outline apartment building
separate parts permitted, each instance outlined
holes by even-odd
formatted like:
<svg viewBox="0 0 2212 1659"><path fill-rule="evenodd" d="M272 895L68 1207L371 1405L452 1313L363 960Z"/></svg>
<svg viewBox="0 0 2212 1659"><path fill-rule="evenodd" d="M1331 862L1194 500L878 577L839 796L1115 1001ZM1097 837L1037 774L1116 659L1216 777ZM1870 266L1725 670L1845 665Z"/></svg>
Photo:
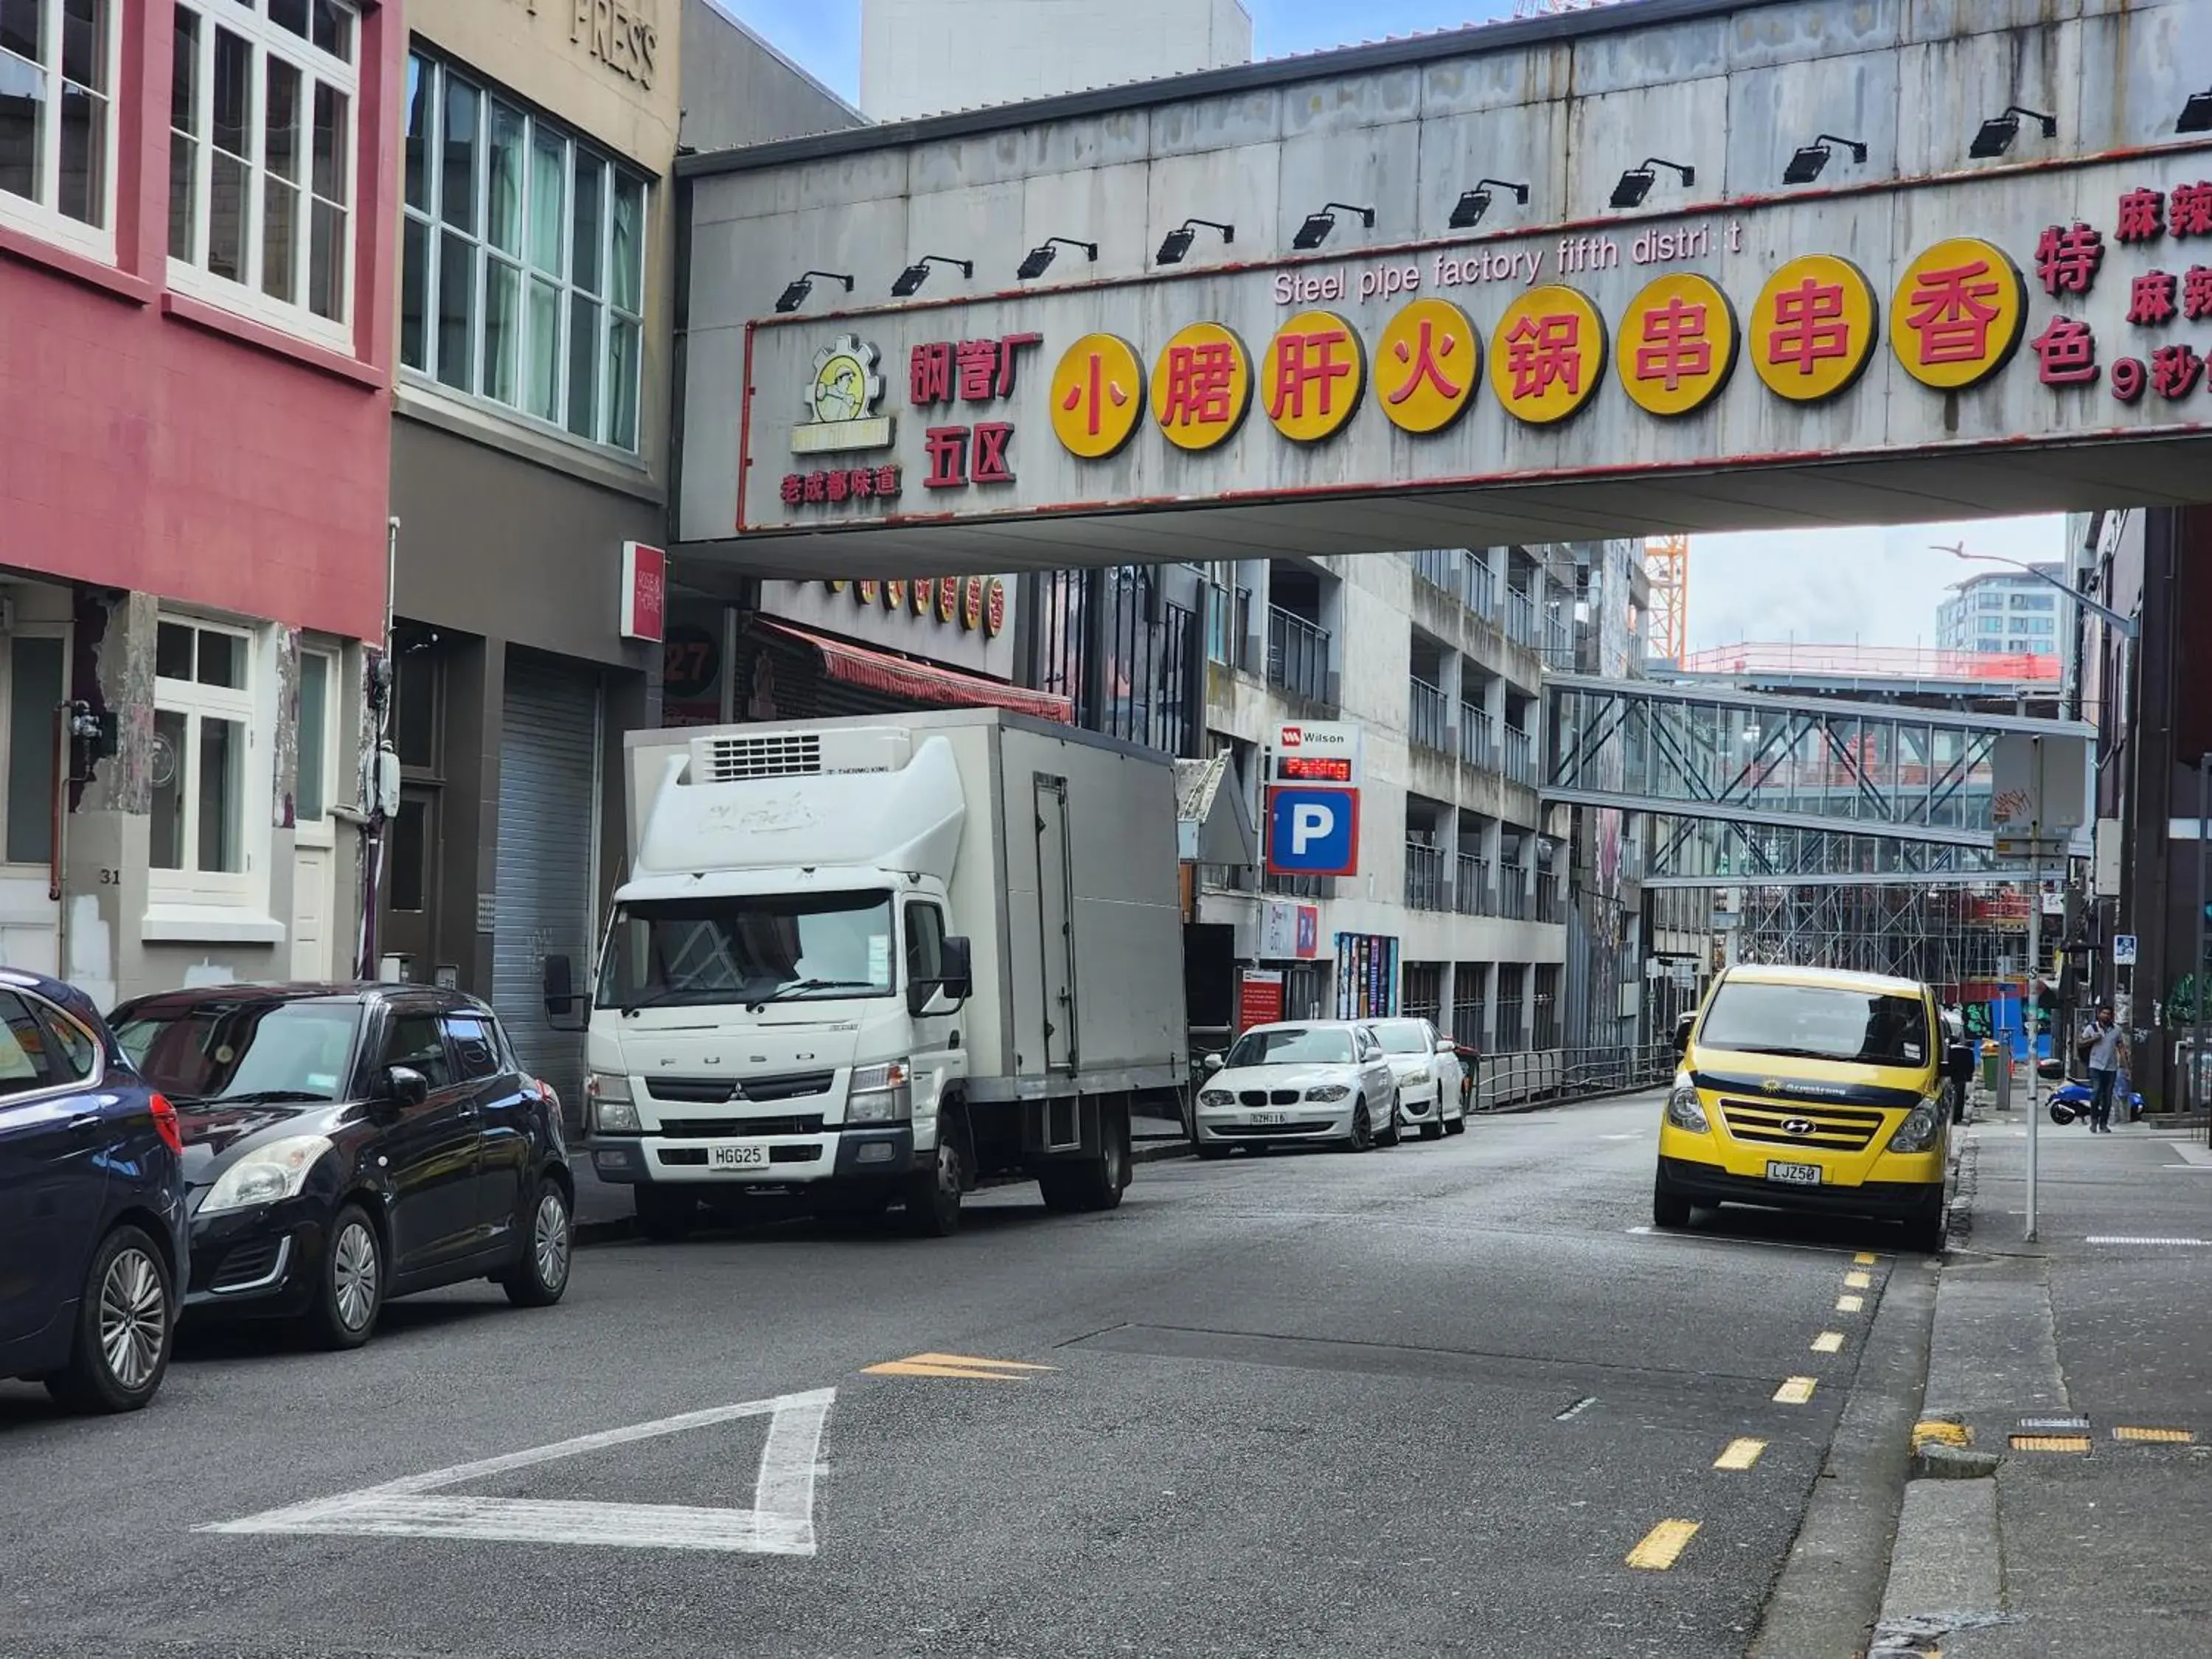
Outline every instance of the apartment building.
<svg viewBox="0 0 2212 1659"><path fill-rule="evenodd" d="M2073 605L2060 586L2023 570L1999 570L1976 575L1955 585L1937 610L1937 645L1941 649L1981 653L2054 656L2069 649L2073 634ZM2065 566L2058 562L2033 564L2029 568L2063 581Z"/></svg>

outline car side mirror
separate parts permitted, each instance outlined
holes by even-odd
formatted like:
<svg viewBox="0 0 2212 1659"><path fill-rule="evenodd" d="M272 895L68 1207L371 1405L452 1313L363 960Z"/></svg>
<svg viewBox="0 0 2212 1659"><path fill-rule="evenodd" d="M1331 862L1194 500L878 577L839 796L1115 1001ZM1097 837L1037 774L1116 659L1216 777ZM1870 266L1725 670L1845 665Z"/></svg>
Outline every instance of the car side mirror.
<svg viewBox="0 0 2212 1659"><path fill-rule="evenodd" d="M935 977L912 979L908 985L908 1004L910 1016L922 1016L940 995L950 1000L956 1007L973 995L971 942L964 936L946 936L939 943L939 971Z"/></svg>
<svg viewBox="0 0 2212 1659"><path fill-rule="evenodd" d="M384 1097L386 1102L404 1108L416 1105L426 1100L428 1093L428 1080L422 1072L410 1066L394 1066L386 1069L384 1079Z"/></svg>
<svg viewBox="0 0 2212 1659"><path fill-rule="evenodd" d="M1454 1055L1456 1051L1456 1045L1451 1039L1439 1039L1436 1046L1436 1052L1440 1055Z"/></svg>
<svg viewBox="0 0 2212 1659"><path fill-rule="evenodd" d="M1678 1058L1686 1054L1695 1022L1695 1015L1682 1015L1676 1025L1673 1039L1674 1049Z"/></svg>
<svg viewBox="0 0 2212 1659"><path fill-rule="evenodd" d="M1224 1057L1221 1053L1210 1053L1204 1056L1201 1064L1204 1070L1209 1073L1218 1072L1224 1067Z"/></svg>

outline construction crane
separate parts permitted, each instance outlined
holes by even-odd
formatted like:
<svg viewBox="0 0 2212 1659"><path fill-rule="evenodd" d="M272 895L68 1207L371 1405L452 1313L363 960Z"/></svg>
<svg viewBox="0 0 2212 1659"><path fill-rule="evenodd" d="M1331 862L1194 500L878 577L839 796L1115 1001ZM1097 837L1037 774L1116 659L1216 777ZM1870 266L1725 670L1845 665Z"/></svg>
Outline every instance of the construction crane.
<svg viewBox="0 0 2212 1659"><path fill-rule="evenodd" d="M1688 567L1688 538L1681 534L1646 538L1644 561L1650 597L1650 659L1682 667L1686 657Z"/></svg>

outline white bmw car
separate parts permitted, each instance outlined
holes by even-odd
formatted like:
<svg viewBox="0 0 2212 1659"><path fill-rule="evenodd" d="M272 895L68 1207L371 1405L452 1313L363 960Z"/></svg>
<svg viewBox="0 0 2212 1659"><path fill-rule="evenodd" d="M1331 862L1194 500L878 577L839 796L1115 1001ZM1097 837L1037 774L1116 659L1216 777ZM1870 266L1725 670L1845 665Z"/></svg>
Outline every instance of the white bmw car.
<svg viewBox="0 0 2212 1659"><path fill-rule="evenodd" d="M1426 1140L1466 1130L1466 1113L1461 1092L1462 1068L1454 1042L1440 1035L1428 1020L1414 1017L1376 1020L1372 1027L1384 1051L1400 1093L1404 1127L1416 1131Z"/></svg>
<svg viewBox="0 0 2212 1659"><path fill-rule="evenodd" d="M1199 1093L1196 1113L1197 1147L1200 1158L1224 1158L1236 1146L1323 1142L1349 1152L1397 1144L1401 1130L1397 1085L1379 1042L1368 1023L1341 1021L1288 1022L1251 1028L1242 1035L1224 1056L1207 1056L1208 1075Z"/></svg>

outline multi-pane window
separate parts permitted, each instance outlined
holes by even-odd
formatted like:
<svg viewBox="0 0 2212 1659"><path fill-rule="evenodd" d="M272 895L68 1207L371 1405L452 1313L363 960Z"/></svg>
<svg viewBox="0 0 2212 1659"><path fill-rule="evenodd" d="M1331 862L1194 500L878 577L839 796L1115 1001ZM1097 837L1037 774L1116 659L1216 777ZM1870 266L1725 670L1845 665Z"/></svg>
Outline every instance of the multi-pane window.
<svg viewBox="0 0 2212 1659"><path fill-rule="evenodd" d="M647 182L542 118L439 62L416 54L409 59L400 354L403 363L459 392L483 398L592 441L634 453L638 447Z"/></svg>
<svg viewBox="0 0 2212 1659"><path fill-rule="evenodd" d="M252 640L241 631L181 620L162 620L157 627L149 862L152 871L180 872L173 884L197 897L243 896L243 876L249 867L245 803L252 721Z"/></svg>
<svg viewBox="0 0 2212 1659"><path fill-rule="evenodd" d="M222 0L220 4L176 7L170 118L169 253L173 264L201 270L280 308L279 315L340 338L349 317L357 126L356 17L343 0Z"/></svg>
<svg viewBox="0 0 2212 1659"><path fill-rule="evenodd" d="M118 6L111 0L0 0L0 218L19 217L66 234L112 236L115 132L113 82Z"/></svg>
<svg viewBox="0 0 2212 1659"><path fill-rule="evenodd" d="M325 818L330 812L336 726L333 700L337 689L336 659L329 653L310 650L301 653L299 663L295 821L307 824Z"/></svg>

